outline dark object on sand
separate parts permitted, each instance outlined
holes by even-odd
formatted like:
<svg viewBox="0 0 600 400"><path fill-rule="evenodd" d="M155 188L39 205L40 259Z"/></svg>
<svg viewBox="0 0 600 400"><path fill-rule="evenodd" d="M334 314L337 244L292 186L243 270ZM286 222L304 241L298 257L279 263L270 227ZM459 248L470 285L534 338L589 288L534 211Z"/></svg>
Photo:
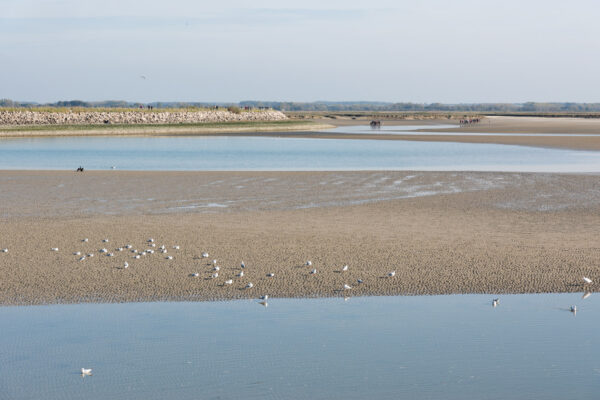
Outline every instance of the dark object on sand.
<svg viewBox="0 0 600 400"><path fill-rule="evenodd" d="M381 121L379 120L372 120L370 123L371 128L380 128L381 126Z"/></svg>
<svg viewBox="0 0 600 400"><path fill-rule="evenodd" d="M83 172L84 170L85 169L81 166L79 167L78 167L76 171L79 172Z"/></svg>
<svg viewBox="0 0 600 400"><path fill-rule="evenodd" d="M110 124L110 121L107 119L106 118L103 122L105 123L103 124Z"/></svg>

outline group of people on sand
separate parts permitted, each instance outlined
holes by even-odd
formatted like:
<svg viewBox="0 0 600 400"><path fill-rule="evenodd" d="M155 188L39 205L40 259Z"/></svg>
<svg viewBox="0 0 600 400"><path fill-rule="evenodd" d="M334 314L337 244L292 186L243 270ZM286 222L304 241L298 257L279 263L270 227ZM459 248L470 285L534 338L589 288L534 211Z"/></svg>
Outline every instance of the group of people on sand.
<svg viewBox="0 0 600 400"><path fill-rule="evenodd" d="M478 118L475 118L471 119L461 119L460 121L460 125L466 125L470 124L479 123L480 121L480 119Z"/></svg>

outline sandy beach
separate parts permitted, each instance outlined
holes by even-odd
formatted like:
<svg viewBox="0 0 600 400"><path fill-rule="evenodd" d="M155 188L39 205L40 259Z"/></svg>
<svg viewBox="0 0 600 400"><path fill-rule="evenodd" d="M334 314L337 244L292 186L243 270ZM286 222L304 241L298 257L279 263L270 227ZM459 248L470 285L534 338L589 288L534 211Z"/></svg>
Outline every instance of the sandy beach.
<svg viewBox="0 0 600 400"><path fill-rule="evenodd" d="M4 171L0 173L0 248L8 248L8 253L0 253L0 304L25 304L167 300L201 300L253 298L266 294L275 297L290 297L470 293L516 293L597 291L596 283L583 289L581 276L600 279L597 227L600 222L600 175L493 173L384 172L128 172ZM156 251L136 259L131 251L148 249ZM211 279L213 258L220 267L218 278ZM243 278L238 276L242 259L246 265ZM75 252L94 255L81 261ZM98 251L105 248L115 256L108 256ZM156 248L149 247L148 238L153 238ZM397 271L394 278L386 277L389 271ZM163 243L168 253L157 251ZM352 285L352 289L342 290L344 284ZM117 251L130 243L133 248ZM349 271L340 271L347 263ZM303 266L310 259L312 267ZM234 284L223 285L230 278Z"/></svg>

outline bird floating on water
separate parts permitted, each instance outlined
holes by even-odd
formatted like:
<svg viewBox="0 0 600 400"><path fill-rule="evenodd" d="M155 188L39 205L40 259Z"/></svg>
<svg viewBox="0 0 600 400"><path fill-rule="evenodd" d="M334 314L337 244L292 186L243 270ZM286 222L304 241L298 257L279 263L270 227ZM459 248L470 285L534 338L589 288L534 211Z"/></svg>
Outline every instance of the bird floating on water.
<svg viewBox="0 0 600 400"><path fill-rule="evenodd" d="M388 273L388 277L390 277L390 278L395 276L396 272L397 271L392 271Z"/></svg>
<svg viewBox="0 0 600 400"><path fill-rule="evenodd" d="M348 265L344 265L342 268L342 270L343 272L348 271L348 267L349 269Z"/></svg>
<svg viewBox="0 0 600 400"><path fill-rule="evenodd" d="M264 301L268 300L269 296L268 295L264 295L260 297L260 300L266 300Z"/></svg>
<svg viewBox="0 0 600 400"><path fill-rule="evenodd" d="M583 277L584 282L588 284L591 284L592 282L593 281L589 278L585 277Z"/></svg>
<svg viewBox="0 0 600 400"><path fill-rule="evenodd" d="M496 299L493 299L492 304L493 307L497 307L499 303L499 299L498 298L494 298Z"/></svg>
<svg viewBox="0 0 600 400"><path fill-rule="evenodd" d="M87 369L85 368L81 368L81 375L86 376L91 376L92 374L92 370L91 368Z"/></svg>
<svg viewBox="0 0 600 400"><path fill-rule="evenodd" d="M573 312L571 313L576 314L577 310L577 307L574 305L570 307L570 312Z"/></svg>
<svg viewBox="0 0 600 400"><path fill-rule="evenodd" d="M589 295L590 297L592 293L590 292L586 292L582 295L582 299L585 299L589 297Z"/></svg>
<svg viewBox="0 0 600 400"><path fill-rule="evenodd" d="M346 284L345 283L343 287L345 291L346 290L352 289L352 287L350 285Z"/></svg>

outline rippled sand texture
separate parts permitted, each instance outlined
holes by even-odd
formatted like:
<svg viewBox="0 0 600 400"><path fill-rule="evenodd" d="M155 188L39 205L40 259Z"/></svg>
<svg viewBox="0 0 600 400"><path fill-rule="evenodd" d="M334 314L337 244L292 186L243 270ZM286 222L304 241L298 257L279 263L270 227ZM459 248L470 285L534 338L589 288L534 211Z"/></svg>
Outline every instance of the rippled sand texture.
<svg viewBox="0 0 600 400"><path fill-rule="evenodd" d="M0 254L0 303L19 304L91 301L129 301L167 299L219 299L270 296L329 296L399 294L560 292L596 290L595 284L582 288L582 276L600 281L597 231L600 221L600 177L593 175L512 174L502 173L348 172L299 173L281 172L211 173L191 172L83 172L0 172L0 192L1 216L0 247L10 251ZM114 250L130 243L136 251L148 249L147 238L155 239L155 253L135 259L132 252ZM212 279L212 258L220 265L219 278ZM311 260L318 273L311 275L305 261ZM80 262L76 252L95 254ZM243 277L237 277L242 259L246 264ZM102 247L115 254L112 258L98 252ZM169 253L161 254L156 250L163 243ZM397 271L395 278L387 278L388 271ZM222 285L228 278L234 280L231 286ZM126 260L130 267L120 269ZM353 289L342 290L344 283ZM348 263L349 271L340 271ZM244 289L250 281L254 287Z"/></svg>

